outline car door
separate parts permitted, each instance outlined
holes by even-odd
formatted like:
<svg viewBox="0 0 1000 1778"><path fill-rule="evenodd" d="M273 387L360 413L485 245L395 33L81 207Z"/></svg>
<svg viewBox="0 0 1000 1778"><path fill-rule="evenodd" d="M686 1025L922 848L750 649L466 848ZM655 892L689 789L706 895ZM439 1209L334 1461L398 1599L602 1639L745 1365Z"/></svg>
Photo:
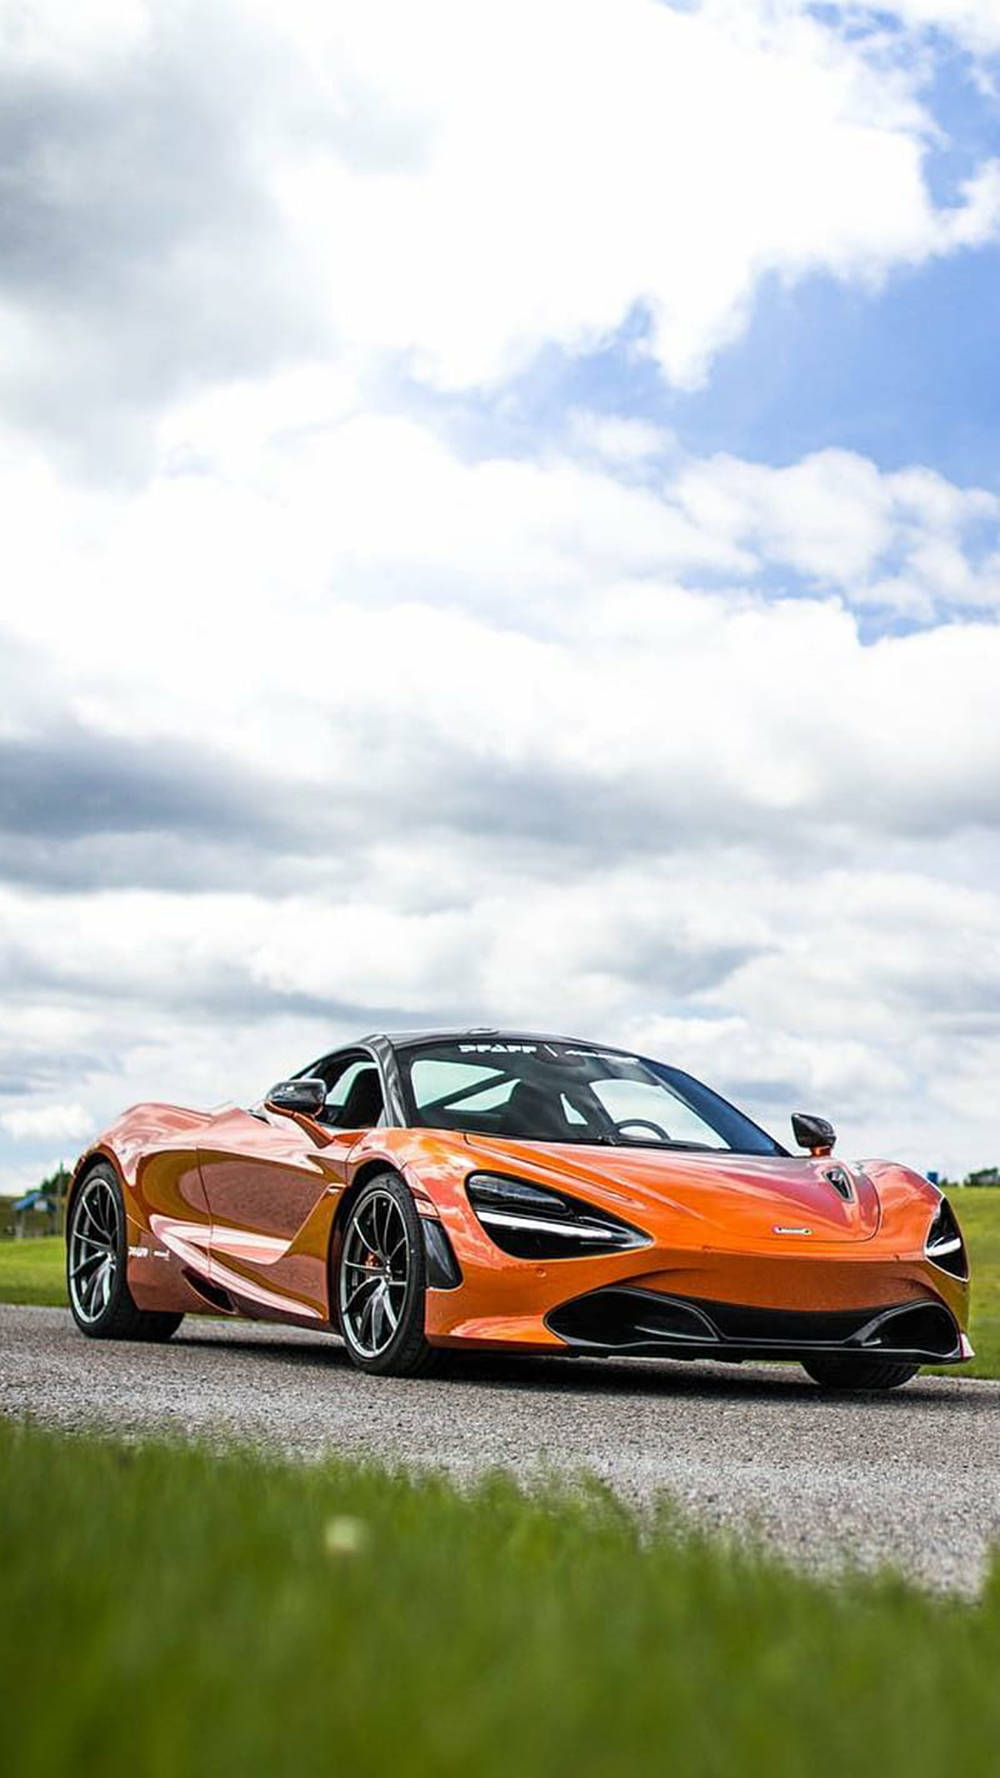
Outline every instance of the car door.
<svg viewBox="0 0 1000 1778"><path fill-rule="evenodd" d="M371 1072L379 1076L372 1056L354 1051L330 1058L320 1069L329 1089L321 1124L267 1110L257 1115L239 1111L213 1125L210 1144L199 1149L199 1162L210 1215L211 1281L258 1312L310 1320L325 1319L327 1303L327 1245L333 1208L346 1179L347 1158L366 1123L347 1130L337 1120L360 1103L359 1081L372 1089ZM369 1089L367 1110L377 1102ZM378 1108L382 1107L380 1082L376 1090Z"/></svg>

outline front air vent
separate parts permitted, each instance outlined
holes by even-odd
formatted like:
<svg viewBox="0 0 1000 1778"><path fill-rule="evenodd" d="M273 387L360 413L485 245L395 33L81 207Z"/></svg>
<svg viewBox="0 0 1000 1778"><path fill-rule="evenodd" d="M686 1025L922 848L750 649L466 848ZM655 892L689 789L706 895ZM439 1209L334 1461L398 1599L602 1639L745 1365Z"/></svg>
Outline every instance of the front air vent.
<svg viewBox="0 0 1000 1778"><path fill-rule="evenodd" d="M824 1176L844 1200L850 1202L854 1200L854 1191L850 1176L843 1167L837 1165L824 1170Z"/></svg>
<svg viewBox="0 0 1000 1778"><path fill-rule="evenodd" d="M922 1357L926 1360L955 1358L958 1354L959 1334L952 1316L942 1304L926 1301L894 1308L880 1315L863 1332L857 1343L866 1350L878 1349Z"/></svg>
<svg viewBox="0 0 1000 1778"><path fill-rule="evenodd" d="M457 1288L462 1282L462 1273L447 1233L439 1219L421 1216L421 1227L424 1238L427 1282L431 1288L449 1290Z"/></svg>
<svg viewBox="0 0 1000 1778"><path fill-rule="evenodd" d="M925 1249L926 1256L940 1269L963 1281L969 1278L969 1264L963 1238L955 1215L947 1199L942 1198L928 1234Z"/></svg>
<svg viewBox="0 0 1000 1778"><path fill-rule="evenodd" d="M585 1295L560 1306L547 1317L547 1325L570 1345L606 1351L655 1351L689 1347L702 1349L718 1345L721 1336L699 1304L638 1289L611 1287Z"/></svg>

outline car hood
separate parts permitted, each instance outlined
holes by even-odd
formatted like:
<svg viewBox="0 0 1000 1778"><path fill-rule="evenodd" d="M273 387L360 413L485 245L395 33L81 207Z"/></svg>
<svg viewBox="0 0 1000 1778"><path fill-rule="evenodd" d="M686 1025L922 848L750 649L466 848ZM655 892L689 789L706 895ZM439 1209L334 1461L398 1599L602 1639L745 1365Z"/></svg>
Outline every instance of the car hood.
<svg viewBox="0 0 1000 1778"><path fill-rule="evenodd" d="M860 1242L874 1237L880 1222L880 1204L872 1180L859 1167L831 1158L771 1157L489 1139L466 1135L465 1142L482 1168L515 1173L587 1198L639 1223L659 1240L670 1240L671 1230L686 1244L702 1239L715 1245L722 1237L737 1244L779 1241L797 1233L827 1242ZM831 1171L847 1176L851 1198L845 1198L830 1179Z"/></svg>

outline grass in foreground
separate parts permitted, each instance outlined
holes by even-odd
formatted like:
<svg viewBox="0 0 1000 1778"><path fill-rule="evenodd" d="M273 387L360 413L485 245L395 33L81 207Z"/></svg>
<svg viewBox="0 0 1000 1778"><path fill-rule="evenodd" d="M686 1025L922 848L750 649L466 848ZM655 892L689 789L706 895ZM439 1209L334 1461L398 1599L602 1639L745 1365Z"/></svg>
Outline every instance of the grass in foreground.
<svg viewBox="0 0 1000 1778"><path fill-rule="evenodd" d="M973 1271L972 1338L978 1354L974 1365L961 1367L961 1376L1000 1377L1000 1188L955 1189L948 1191L968 1240ZM64 1274L64 1246L60 1237L44 1237L16 1242L0 1241L0 1301L41 1304L64 1304L66 1300Z"/></svg>
<svg viewBox="0 0 1000 1778"><path fill-rule="evenodd" d="M979 1606L925 1596L894 1579L851 1579L834 1588L677 1529L664 1517L644 1539L633 1516L601 1493L522 1498L508 1482L493 1479L463 1497L438 1479L408 1480L350 1466L296 1467L172 1446L126 1447L0 1425L0 1674L4 1770L13 1777L247 1778L247 1774L351 1774L351 1778L528 1778L572 1772L582 1778L628 1778L660 1771L690 1778L867 1778L994 1774L1000 1734L1000 1582Z"/></svg>

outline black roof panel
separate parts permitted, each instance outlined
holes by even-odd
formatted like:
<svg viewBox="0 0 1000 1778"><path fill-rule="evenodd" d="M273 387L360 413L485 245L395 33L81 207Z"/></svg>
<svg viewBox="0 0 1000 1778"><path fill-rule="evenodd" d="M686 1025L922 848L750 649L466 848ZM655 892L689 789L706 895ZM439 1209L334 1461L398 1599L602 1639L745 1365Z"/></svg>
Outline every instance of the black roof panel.
<svg viewBox="0 0 1000 1778"><path fill-rule="evenodd" d="M428 1043L467 1039L495 1039L502 1042L545 1042L572 1045L576 1047L627 1054L636 1052L623 1050L619 1046L565 1035L508 1028L473 1026L371 1034L361 1042L383 1041L398 1050Z"/></svg>

